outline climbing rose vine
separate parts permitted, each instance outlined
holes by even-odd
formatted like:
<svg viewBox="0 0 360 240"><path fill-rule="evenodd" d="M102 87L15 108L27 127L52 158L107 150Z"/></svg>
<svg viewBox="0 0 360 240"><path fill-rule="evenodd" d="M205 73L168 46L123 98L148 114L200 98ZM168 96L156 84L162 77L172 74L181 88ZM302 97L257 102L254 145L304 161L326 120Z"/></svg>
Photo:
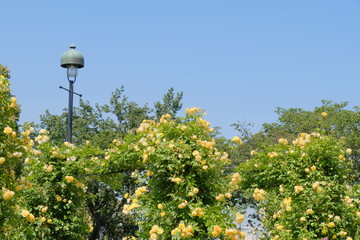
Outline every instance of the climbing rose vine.
<svg viewBox="0 0 360 240"><path fill-rule="evenodd" d="M184 239L188 238L195 239L244 239L245 233L237 227L243 220L245 216L236 211L229 202L232 197L232 192L237 189L240 181L239 173L225 175L224 170L230 162L227 153L219 151L216 147L216 141L209 136L212 130L209 122L202 118L203 111L197 108L186 109L187 114L185 118L173 119L169 114L163 115L158 123L150 120L144 120L134 134L130 134L123 142L117 140L107 154L109 158L109 165L116 166L118 162L128 161L139 168L133 172L132 176L138 185L134 192L125 193L127 203L123 209L123 214L135 214L139 225L138 239ZM124 239L134 239L133 235Z"/></svg>
<svg viewBox="0 0 360 240"><path fill-rule="evenodd" d="M253 158L240 166L242 177L241 187L248 190L251 197L258 202L259 212L266 230L270 234L263 239L299 239L303 240L322 239L338 239L351 240L360 239L360 232L359 228L360 218L359 201L350 184L352 180L350 177L351 163L347 156L351 153L351 149L343 149L341 141L315 133L310 134L302 133L297 139L290 143L285 139L279 139L279 144L257 152L252 152Z"/></svg>

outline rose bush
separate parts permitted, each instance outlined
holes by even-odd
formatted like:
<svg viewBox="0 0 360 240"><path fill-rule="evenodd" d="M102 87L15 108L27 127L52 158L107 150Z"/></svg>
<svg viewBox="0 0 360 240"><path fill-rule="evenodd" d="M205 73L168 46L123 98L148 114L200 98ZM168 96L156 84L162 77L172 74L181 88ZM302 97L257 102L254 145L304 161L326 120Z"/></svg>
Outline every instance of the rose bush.
<svg viewBox="0 0 360 240"><path fill-rule="evenodd" d="M20 200L22 196L20 191L24 185L24 179L21 175L22 165L23 160L26 156L26 150L25 148L28 137L24 135L19 135L17 123L20 111L16 98L10 94L10 82L2 75L0 75L0 155L0 181L1 187L0 210L0 236L3 238L15 230L22 218L19 211L20 210L17 204ZM28 215L30 223L33 219L33 215Z"/></svg>
<svg viewBox="0 0 360 240"><path fill-rule="evenodd" d="M0 182L2 190L2 196L0 200L0 237L7 239L85 239L91 229L85 207L86 191L84 183L86 173L99 172L102 165L101 155L101 151L89 145L78 147L66 143L59 147L52 144L46 130L41 130L35 136L34 129L30 126L24 126L23 131L20 132L17 122L20 110L15 97L11 95L9 87L10 83L4 76L0 76L0 126L1 130L0 135Z"/></svg>
<svg viewBox="0 0 360 240"><path fill-rule="evenodd" d="M161 117L159 122L145 120L136 131L136 134L130 134L122 141L116 141L107 154L109 158L109 167L125 163L129 165L137 166L138 170L133 171L132 176L139 186L133 191L124 195L128 203L124 206L123 214L136 214L139 227L138 235L139 239L183 239L187 238L198 239L244 239L245 233L237 229L237 223L241 223L244 217L228 204L228 200L232 198L232 192L237 189L237 185L240 180L238 172L224 177L224 170L230 162L226 153L217 150L215 140L211 138L209 134L212 130L209 123L201 117L202 111L196 108L187 109L187 114L186 118L173 119L168 114Z"/></svg>
<svg viewBox="0 0 360 240"><path fill-rule="evenodd" d="M360 238L360 232L358 227L360 222L359 201L355 198L351 198L350 174L351 170L351 162L346 156L351 153L350 149L343 149L341 141L315 133L309 134L302 133L294 142L290 143L285 139L279 139L279 144L258 152L252 151L253 158L240 166L242 173L242 187L248 191L258 203L259 210L265 227L270 236L264 236L264 239L344 239L348 240Z"/></svg>

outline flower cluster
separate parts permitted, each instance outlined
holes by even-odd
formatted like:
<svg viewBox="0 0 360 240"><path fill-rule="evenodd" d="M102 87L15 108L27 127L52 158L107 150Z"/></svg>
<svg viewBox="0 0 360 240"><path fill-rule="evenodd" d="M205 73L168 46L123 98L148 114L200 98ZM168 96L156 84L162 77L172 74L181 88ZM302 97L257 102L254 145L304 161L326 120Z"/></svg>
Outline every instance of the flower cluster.
<svg viewBox="0 0 360 240"><path fill-rule="evenodd" d="M213 228L212 235L214 237L218 237L222 232L222 228L217 225L216 224Z"/></svg>
<svg viewBox="0 0 360 240"><path fill-rule="evenodd" d="M150 239L156 239L157 237L157 235L159 235L163 234L164 230L160 227L158 225L154 225L149 232L150 235Z"/></svg>
<svg viewBox="0 0 360 240"><path fill-rule="evenodd" d="M195 217L195 216L200 217L200 218L204 216L205 212L200 208L198 207L194 209L191 213L191 215Z"/></svg>
<svg viewBox="0 0 360 240"><path fill-rule="evenodd" d="M264 201L265 199L265 197L266 191L262 189L255 188L254 190L253 197L256 201Z"/></svg>
<svg viewBox="0 0 360 240"><path fill-rule="evenodd" d="M15 193L16 192L7 189L3 187L2 190L3 194L3 198L6 200L10 200L14 197Z"/></svg>
<svg viewBox="0 0 360 240"><path fill-rule="evenodd" d="M27 210L23 209L20 214L25 218L31 223L33 223L35 220L35 218L33 214L32 214Z"/></svg>
<svg viewBox="0 0 360 240"><path fill-rule="evenodd" d="M179 235L183 238L189 238L193 236L194 236L194 230L192 226L190 225L185 226L184 222L180 222L182 223L179 223L178 227L174 229L171 231L171 235L176 236L174 235Z"/></svg>
<svg viewBox="0 0 360 240"><path fill-rule="evenodd" d="M239 138L241 137L235 136L230 140L233 142L238 143L236 144L241 145L242 144L242 140Z"/></svg>
<svg viewBox="0 0 360 240"><path fill-rule="evenodd" d="M238 189L238 185L241 181L241 177L239 173L234 173L232 176L230 183L230 189L233 191L237 189Z"/></svg>
<svg viewBox="0 0 360 240"><path fill-rule="evenodd" d="M190 108L186 108L185 112L187 113L185 114L191 114L204 113L204 110L201 109L196 107L192 107Z"/></svg>

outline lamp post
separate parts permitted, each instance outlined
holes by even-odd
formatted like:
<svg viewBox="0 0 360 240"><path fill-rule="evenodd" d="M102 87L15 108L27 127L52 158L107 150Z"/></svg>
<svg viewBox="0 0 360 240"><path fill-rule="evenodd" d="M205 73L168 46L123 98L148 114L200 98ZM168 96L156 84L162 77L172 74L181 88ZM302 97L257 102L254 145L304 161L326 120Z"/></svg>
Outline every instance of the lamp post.
<svg viewBox="0 0 360 240"><path fill-rule="evenodd" d="M74 86L73 86L76 81L77 74L79 68L83 68L84 66L84 57L79 51L75 50L76 46L72 44L71 46L70 44L70 49L63 53L62 57L61 58L61 67L66 68L67 70L67 78L69 82L69 89L63 88L65 87L60 86L60 88L65 90L69 92L68 113L68 131L67 140L70 144L72 141L72 129L73 107L73 94L75 94L81 97L81 95L77 93L74 92Z"/></svg>

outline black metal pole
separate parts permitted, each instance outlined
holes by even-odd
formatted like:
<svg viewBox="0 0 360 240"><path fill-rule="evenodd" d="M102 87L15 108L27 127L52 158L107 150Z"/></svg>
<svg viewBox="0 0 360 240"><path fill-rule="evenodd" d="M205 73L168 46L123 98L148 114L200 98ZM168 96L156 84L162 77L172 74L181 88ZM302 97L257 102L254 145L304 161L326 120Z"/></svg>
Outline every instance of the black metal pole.
<svg viewBox="0 0 360 240"><path fill-rule="evenodd" d="M69 80L69 95L68 118L68 132L67 141L70 143L72 143L72 130L73 112L73 96L74 92L73 89L74 81Z"/></svg>

